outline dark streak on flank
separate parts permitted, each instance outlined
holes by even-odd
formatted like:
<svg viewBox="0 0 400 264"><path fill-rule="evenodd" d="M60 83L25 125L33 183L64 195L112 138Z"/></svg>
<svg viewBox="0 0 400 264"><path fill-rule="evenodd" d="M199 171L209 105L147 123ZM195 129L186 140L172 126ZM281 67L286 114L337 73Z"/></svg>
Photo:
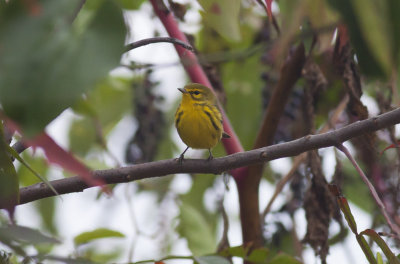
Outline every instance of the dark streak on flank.
<svg viewBox="0 0 400 264"><path fill-rule="evenodd" d="M183 113L183 111L181 111L177 113L177 117L175 123L176 127L177 127L180 121L180 119Z"/></svg>
<svg viewBox="0 0 400 264"><path fill-rule="evenodd" d="M208 105L205 106L209 109L210 113L211 111L214 115L215 113L215 116L221 116L220 112L218 111L218 107L215 105L211 106L211 107ZM222 125L223 123L222 117L218 118L218 119Z"/></svg>
<svg viewBox="0 0 400 264"><path fill-rule="evenodd" d="M218 131L220 130L219 128L214 121L211 115L208 111L203 110L204 113L209 117L210 121L215 129Z"/></svg>

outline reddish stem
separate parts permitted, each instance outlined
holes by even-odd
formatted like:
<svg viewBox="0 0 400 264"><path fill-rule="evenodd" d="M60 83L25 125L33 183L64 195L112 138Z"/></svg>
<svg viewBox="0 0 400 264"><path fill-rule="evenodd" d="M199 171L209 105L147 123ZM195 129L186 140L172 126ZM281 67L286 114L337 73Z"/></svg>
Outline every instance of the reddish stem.
<svg viewBox="0 0 400 264"><path fill-rule="evenodd" d="M270 22L272 22L272 0L265 0L266 6L266 11Z"/></svg>
<svg viewBox="0 0 400 264"><path fill-rule="evenodd" d="M355 168L362 179L369 189L371 194L376 202L382 213L392 231L393 232L397 235L399 235L400 233L400 227L393 223L389 215L386 210L386 208L384 204L380 198L374 187L362 170L359 166L346 147L342 144L338 144L336 147L345 154Z"/></svg>
<svg viewBox="0 0 400 264"><path fill-rule="evenodd" d="M212 86L201 66L198 61L196 55L192 52L178 45L174 45L184 67L192 81L192 82L199 83L211 88ZM156 0L150 0L150 1L156 14L162 22L170 37L178 39L186 43L189 43L184 33L180 30L176 21L172 14L169 10L165 10L163 5ZM238 152L243 152L244 150L236 134L233 129L229 120L225 112L221 106L220 108L223 120L224 131L230 135L231 139L223 139L222 142L227 153L228 154L232 154ZM230 172L236 181L243 179L246 175L247 168L239 168Z"/></svg>

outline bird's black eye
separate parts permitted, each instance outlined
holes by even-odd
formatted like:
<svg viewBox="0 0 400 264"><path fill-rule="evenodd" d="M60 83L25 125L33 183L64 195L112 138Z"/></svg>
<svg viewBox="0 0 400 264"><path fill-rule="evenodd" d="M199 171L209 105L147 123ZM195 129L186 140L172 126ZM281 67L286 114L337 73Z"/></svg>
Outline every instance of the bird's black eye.
<svg viewBox="0 0 400 264"><path fill-rule="evenodd" d="M200 92L196 90L197 91L192 92L196 95L199 95L200 93Z"/></svg>

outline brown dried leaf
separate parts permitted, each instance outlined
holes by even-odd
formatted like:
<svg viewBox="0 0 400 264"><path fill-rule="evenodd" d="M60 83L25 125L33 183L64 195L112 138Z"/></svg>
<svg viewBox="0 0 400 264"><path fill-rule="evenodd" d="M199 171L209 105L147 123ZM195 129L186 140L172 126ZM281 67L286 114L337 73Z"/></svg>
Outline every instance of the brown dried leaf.
<svg viewBox="0 0 400 264"><path fill-rule="evenodd" d="M156 85L150 81L149 77L151 73L147 72L143 84L134 87L135 91L134 104L135 109L134 111L138 124L138 129L126 147L126 161L129 163L139 163L153 161L157 153L158 147L165 129L165 122L163 114L155 105L156 102L162 98L153 94L151 89Z"/></svg>
<svg viewBox="0 0 400 264"><path fill-rule="evenodd" d="M334 212L335 204L335 200L330 191L327 183L322 171L320 158L315 150L308 153L308 170L311 181L311 185L305 195L304 204L304 208L306 212L307 226L307 232L303 241L310 244L314 250L320 257L323 263L324 263L329 250L328 240L330 219L331 219Z"/></svg>
<svg viewBox="0 0 400 264"><path fill-rule="evenodd" d="M177 3L171 0L168 0L169 5L171 10L173 13L179 20L184 21L184 17L188 9L186 4L183 4Z"/></svg>
<svg viewBox="0 0 400 264"><path fill-rule="evenodd" d="M333 60L336 70L343 82L345 88L349 96L349 102L347 107L347 111L352 122L368 118L368 111L365 105L361 102L360 98L362 94L362 89L359 69L357 64L354 60L354 56L352 48L348 39L347 32L346 30L339 30L334 52ZM375 133L369 133L356 138L352 142L355 146L363 162L372 168L376 162L376 155L377 151L375 145L376 137Z"/></svg>

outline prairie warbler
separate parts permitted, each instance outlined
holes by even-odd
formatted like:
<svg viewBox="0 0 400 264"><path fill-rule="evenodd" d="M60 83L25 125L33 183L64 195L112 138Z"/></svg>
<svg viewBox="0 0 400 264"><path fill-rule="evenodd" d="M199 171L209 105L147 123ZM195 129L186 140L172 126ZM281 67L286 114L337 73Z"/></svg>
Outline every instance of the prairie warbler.
<svg viewBox="0 0 400 264"><path fill-rule="evenodd" d="M187 147L179 157L179 161L182 162L185 153L189 147L196 149L208 149L209 151L208 161L213 158L211 150L220 140L222 137L229 138L230 136L223 131L222 121L222 117L217 105L217 99L211 90L207 87L196 83L188 84L183 88L177 88L182 94L182 100L175 114L175 125L180 137Z"/></svg>

